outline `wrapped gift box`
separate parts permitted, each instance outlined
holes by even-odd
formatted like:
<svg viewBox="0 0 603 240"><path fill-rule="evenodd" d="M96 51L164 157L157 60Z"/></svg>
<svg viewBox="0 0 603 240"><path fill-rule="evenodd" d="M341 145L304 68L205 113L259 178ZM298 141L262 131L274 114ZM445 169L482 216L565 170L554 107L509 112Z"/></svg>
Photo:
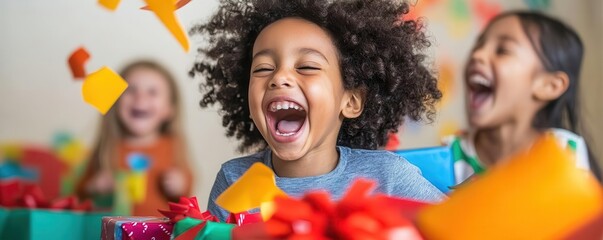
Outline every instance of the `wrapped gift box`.
<svg viewBox="0 0 603 240"><path fill-rule="evenodd" d="M166 240L170 240L173 228L173 225L168 218L146 217L104 217L102 220L101 240L132 240L145 239Z"/></svg>
<svg viewBox="0 0 603 240"><path fill-rule="evenodd" d="M0 239L23 240L36 239L55 240L97 239L100 235L100 229L102 217L109 215L104 213L90 213L59 210L33 209L14 209L0 208Z"/></svg>

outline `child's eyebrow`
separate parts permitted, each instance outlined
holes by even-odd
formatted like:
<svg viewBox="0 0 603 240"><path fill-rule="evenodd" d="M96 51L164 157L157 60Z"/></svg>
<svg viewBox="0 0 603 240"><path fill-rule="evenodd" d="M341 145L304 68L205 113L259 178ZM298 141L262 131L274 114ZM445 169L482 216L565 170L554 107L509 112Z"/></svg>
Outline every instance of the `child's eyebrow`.
<svg viewBox="0 0 603 240"><path fill-rule="evenodd" d="M503 42L507 41L512 42L517 44L519 43L517 39L509 35L505 34L501 35L497 37L500 42Z"/></svg>
<svg viewBox="0 0 603 240"><path fill-rule="evenodd" d="M260 51L253 55L252 59L255 59L257 57L266 55L270 56L274 56L274 51L271 49L264 49Z"/></svg>
<svg viewBox="0 0 603 240"><path fill-rule="evenodd" d="M325 55L320 52L320 51L310 48L301 48L298 52L302 55L310 54L315 55L316 55L322 58L329 64L329 62Z"/></svg>

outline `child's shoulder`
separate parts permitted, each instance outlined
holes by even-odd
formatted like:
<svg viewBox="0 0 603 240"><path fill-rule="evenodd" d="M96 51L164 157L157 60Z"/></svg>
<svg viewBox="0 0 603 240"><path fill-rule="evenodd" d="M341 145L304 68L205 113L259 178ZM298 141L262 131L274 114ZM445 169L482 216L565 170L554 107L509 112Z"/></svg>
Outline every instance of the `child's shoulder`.
<svg viewBox="0 0 603 240"><path fill-rule="evenodd" d="M355 167L363 169L373 169L383 173L386 172L395 172L404 171L404 169L416 171L417 169L414 165L410 164L407 160L396 154L390 151L382 150L353 149L344 147L340 147L340 149L342 156L346 157L350 167Z"/></svg>

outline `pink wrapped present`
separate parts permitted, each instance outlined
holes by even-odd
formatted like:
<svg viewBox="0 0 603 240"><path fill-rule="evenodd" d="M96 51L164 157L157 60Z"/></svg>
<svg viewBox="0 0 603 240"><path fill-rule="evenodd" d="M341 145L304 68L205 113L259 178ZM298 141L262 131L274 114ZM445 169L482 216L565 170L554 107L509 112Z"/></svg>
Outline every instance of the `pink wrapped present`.
<svg viewBox="0 0 603 240"><path fill-rule="evenodd" d="M173 225L168 218L148 217L103 217L102 222L102 227L101 240L145 240L149 239L162 240L170 240L173 228Z"/></svg>

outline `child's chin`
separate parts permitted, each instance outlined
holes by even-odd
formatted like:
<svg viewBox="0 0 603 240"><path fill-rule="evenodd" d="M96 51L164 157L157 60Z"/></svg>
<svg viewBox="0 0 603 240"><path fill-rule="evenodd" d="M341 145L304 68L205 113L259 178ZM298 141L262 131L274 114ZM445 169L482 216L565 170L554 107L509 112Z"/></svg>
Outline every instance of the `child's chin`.
<svg viewBox="0 0 603 240"><path fill-rule="evenodd" d="M291 149L291 147L286 147L289 149L278 149L278 147L276 148L272 148L273 154L277 156L280 159L286 161L294 161L299 159L304 155L302 149L296 150L298 149Z"/></svg>

